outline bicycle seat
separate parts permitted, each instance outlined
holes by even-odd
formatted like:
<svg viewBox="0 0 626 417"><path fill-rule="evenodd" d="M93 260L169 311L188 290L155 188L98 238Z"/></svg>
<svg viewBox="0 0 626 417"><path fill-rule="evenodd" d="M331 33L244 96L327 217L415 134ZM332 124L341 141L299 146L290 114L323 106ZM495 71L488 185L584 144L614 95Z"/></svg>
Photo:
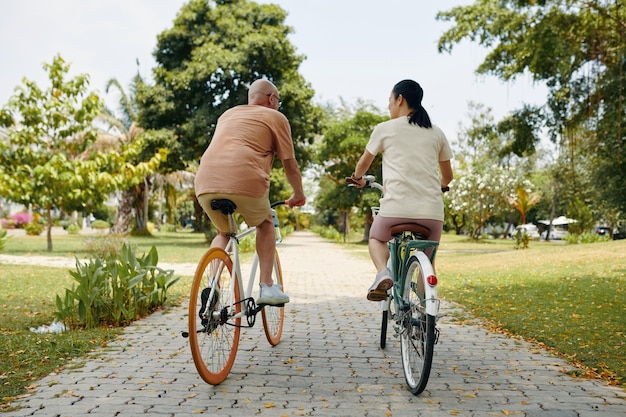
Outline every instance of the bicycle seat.
<svg viewBox="0 0 626 417"><path fill-rule="evenodd" d="M230 200L226 199L215 199L211 201L211 209L221 211L225 215L229 215L235 212L236 208L235 203Z"/></svg>
<svg viewBox="0 0 626 417"><path fill-rule="evenodd" d="M427 227L413 223L406 223L402 224L398 224L391 227L391 235L395 235L404 232L408 232L419 235L423 240L427 240L429 238L431 231Z"/></svg>

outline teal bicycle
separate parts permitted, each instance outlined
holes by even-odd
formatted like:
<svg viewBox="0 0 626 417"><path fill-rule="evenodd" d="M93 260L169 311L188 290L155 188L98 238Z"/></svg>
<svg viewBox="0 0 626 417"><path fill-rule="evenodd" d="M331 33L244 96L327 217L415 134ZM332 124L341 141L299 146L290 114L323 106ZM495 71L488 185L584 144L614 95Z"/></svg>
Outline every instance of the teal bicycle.
<svg viewBox="0 0 626 417"><path fill-rule="evenodd" d="M380 346L383 350L386 346L388 321L394 321L394 335L400 339L402 364L406 383L411 393L418 396L426 387L430 374L434 352L434 345L438 342L439 332L437 324L440 303L436 290L438 280L432 265L438 246L438 242L427 240L431 233L428 228L411 223L395 225L391 230L393 238L389 243L390 254L388 266L395 284L388 290L386 299L381 301L382 319L380 339ZM383 186L376 182L374 175L363 176L366 182L365 188L374 188L383 193ZM372 207L374 217L378 212L378 207Z"/></svg>

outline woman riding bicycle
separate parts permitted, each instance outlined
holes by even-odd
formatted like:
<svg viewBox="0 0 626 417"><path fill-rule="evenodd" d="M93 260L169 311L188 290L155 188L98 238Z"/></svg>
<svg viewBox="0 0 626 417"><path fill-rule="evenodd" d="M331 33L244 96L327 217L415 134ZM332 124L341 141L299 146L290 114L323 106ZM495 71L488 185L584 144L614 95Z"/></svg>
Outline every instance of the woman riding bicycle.
<svg viewBox="0 0 626 417"><path fill-rule="evenodd" d="M363 178L378 152L383 152L382 169L384 192L380 202L380 209L370 229L369 244L369 253L377 271L375 281L368 290L367 299L371 301L379 301L386 298L386 292L393 284L391 273L387 267L389 253L387 242L392 239L390 232L391 227L398 224L415 223L430 229L429 240L439 241L443 230L444 211L442 190L454 179L450 161L454 155L442 130L432 125L429 117L422 105L423 91L419 84L412 80L402 80L394 86L390 95L388 107L391 119L376 126L363 153L356 166L350 181L360 188L367 184Z"/></svg>

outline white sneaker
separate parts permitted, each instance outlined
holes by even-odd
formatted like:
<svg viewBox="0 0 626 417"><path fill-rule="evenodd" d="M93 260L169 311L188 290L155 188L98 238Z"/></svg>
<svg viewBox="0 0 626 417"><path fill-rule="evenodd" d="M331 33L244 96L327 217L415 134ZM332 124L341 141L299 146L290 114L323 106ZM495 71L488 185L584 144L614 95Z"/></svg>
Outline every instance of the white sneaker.
<svg viewBox="0 0 626 417"><path fill-rule="evenodd" d="M290 302L289 296L282 292L282 288L279 284L275 284L270 287L263 283L260 283L260 294L256 304L279 305L284 304Z"/></svg>
<svg viewBox="0 0 626 417"><path fill-rule="evenodd" d="M393 285L393 281L389 270L387 268L377 274L373 284L368 290L367 299L371 301L381 301L387 299L387 292Z"/></svg>

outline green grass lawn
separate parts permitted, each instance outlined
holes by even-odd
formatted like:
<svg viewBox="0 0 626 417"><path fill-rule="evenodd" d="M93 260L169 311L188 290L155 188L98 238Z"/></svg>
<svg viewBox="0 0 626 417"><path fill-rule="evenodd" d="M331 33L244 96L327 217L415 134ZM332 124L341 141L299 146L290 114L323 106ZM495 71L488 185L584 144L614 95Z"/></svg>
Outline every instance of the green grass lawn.
<svg viewBox="0 0 626 417"><path fill-rule="evenodd" d="M128 240L138 255L148 252L153 245L157 248L160 261L165 262L188 263L196 263L209 246L203 234L199 233L179 232L156 232L151 236L128 236ZM3 254L12 255L38 255L45 256L76 257L83 259L89 256L86 250L85 240L90 239L96 239L106 237L105 235L53 235L52 239L53 247L53 252L47 252L47 242L45 234L37 236L14 236L8 239Z"/></svg>
<svg viewBox="0 0 626 417"><path fill-rule="evenodd" d="M626 241L618 241L580 245L568 245L560 243L532 242L528 250L515 250L513 240L496 240L476 243L459 236L444 235L436 264L440 280L439 293L443 298L463 304L472 317L485 318L493 329L538 342L582 368L573 368L575 373L600 376L614 383L626 382ZM121 329L103 328L86 331L73 331L61 334L39 334L31 332L28 328L51 324L55 312L54 297L73 283L67 269L3 264L0 270L0 397L5 408L12 397L24 394L29 386L54 370L73 366L73 359L107 343ZM147 252L151 246L156 245L161 262L196 262L207 248L203 235L187 233L158 233L151 237L130 237L138 255ZM54 252L47 253L45 237L11 237L3 253L17 255L34 254L83 258L87 256L83 244L84 236L54 236ZM168 293L170 305L179 303L189 292L191 277L184 277ZM355 235L352 242L343 245L368 262L367 245Z"/></svg>
<svg viewBox="0 0 626 417"><path fill-rule="evenodd" d="M568 245L533 241L528 250L515 250L504 252L441 252L437 261L440 280L440 293L443 297L460 303L477 316L488 320L503 331L539 342L570 360L581 364L588 369L579 372L595 373L609 379L614 383L626 381L626 240L582 245ZM443 243L442 250L449 246Z"/></svg>

